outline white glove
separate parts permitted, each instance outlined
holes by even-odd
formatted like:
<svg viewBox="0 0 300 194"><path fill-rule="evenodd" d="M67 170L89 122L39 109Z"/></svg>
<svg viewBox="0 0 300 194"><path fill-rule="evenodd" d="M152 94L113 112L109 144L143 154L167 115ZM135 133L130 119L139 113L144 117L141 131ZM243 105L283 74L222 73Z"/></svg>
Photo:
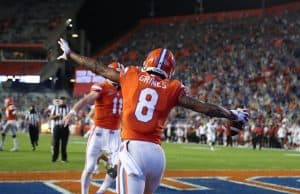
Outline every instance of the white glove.
<svg viewBox="0 0 300 194"><path fill-rule="evenodd" d="M230 110L232 114L234 114L236 116L236 120L234 121L238 121L243 123L244 125L247 121L248 123L249 115L248 110L246 109L237 108L239 109L231 110Z"/></svg>
<svg viewBox="0 0 300 194"><path fill-rule="evenodd" d="M58 57L57 56L57 60L64 59L62 60L67 60L68 58L68 56L71 52L71 50L69 46L68 42L61 38L60 39L59 41L58 39L58 44L59 44L61 49L63 52L63 54Z"/></svg>

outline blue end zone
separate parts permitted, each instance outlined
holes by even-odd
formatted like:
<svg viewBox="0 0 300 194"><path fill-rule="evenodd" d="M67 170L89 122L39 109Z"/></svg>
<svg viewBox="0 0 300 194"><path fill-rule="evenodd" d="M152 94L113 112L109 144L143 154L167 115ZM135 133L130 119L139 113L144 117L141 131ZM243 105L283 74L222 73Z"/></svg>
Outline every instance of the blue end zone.
<svg viewBox="0 0 300 194"><path fill-rule="evenodd" d="M219 194L278 194L282 194L287 192L281 192L253 186L248 185L241 183L223 179L219 178L203 178L200 177L196 178L176 178L176 180L187 184L191 184L198 188L189 189L185 189L185 190L167 187L161 184L154 194ZM23 193L30 194L57 194L62 193L42 182L0 182L0 194L19 194ZM284 186L295 188L300 188L300 177L261 177L253 179L254 180ZM104 181L102 180L91 180L94 182L100 184ZM115 191L115 183L110 188Z"/></svg>
<svg viewBox="0 0 300 194"><path fill-rule="evenodd" d="M41 182L0 182L0 194L20 194L24 193L29 194L59 194L62 192L59 192L53 189Z"/></svg>
<svg viewBox="0 0 300 194"><path fill-rule="evenodd" d="M103 180L101 179L102 180L98 179L94 179L91 181L100 185L103 183ZM115 190L116 186L116 182L114 181L109 188L113 190Z"/></svg>
<svg viewBox="0 0 300 194"><path fill-rule="evenodd" d="M225 180L218 178L176 178L176 180L178 180L182 182L192 184L199 187L192 190L182 190L171 188L161 185L159 187L156 191L155 194L208 194L286 194L286 192L281 192L262 188L248 185L240 183L229 181L231 180ZM93 180L93 182L100 184L104 181L101 180ZM115 184L113 184L110 188L114 190L115 188Z"/></svg>
<svg viewBox="0 0 300 194"><path fill-rule="evenodd" d="M265 183L269 183L282 186L293 188L299 189L300 191L300 177L258 177L260 178L250 179L253 180L263 182Z"/></svg>
<svg viewBox="0 0 300 194"><path fill-rule="evenodd" d="M186 191L172 189L160 186L158 190L154 193L157 194L183 194L181 193L188 194L282 194L286 192L282 192L265 189L238 183L216 178L179 178L176 180L178 180L196 185L202 186L208 188L206 189L199 189Z"/></svg>

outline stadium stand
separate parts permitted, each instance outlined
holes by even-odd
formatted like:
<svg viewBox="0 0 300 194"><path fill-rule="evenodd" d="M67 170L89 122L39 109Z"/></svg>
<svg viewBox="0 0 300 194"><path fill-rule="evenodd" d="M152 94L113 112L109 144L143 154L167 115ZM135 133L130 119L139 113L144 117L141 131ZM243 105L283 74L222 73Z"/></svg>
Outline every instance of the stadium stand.
<svg viewBox="0 0 300 194"><path fill-rule="evenodd" d="M288 11L285 6L281 6L266 9L263 14L260 10L256 11L225 13L210 15L198 15L186 17L175 17L144 21L124 39L118 42L111 47L95 56L100 60L106 62L117 59L126 65L142 65L142 60L149 50L158 47L166 47L175 52L177 63L176 77L181 80L190 90L191 94L204 101L208 101L226 106L232 105L236 107L241 106L249 107L253 119L250 123L250 129L253 135L258 124L262 124L265 128L264 134L269 142L273 133L277 136L277 132L283 118L287 118L291 125L298 123L300 112L299 56L297 52L299 48L299 2L288 7L294 8ZM191 112L176 114L172 120L178 115L186 115L185 120L189 120L195 115ZM265 146L276 145L267 142Z"/></svg>
<svg viewBox="0 0 300 194"><path fill-rule="evenodd" d="M264 128L264 147L278 147L278 132L284 118L289 121L289 129L296 129L287 131L286 140L299 136L300 104L300 82L299 78L300 70L299 36L300 28L299 16L300 4L296 3L286 6L281 6L259 10L238 11L225 13L203 14L188 16L141 20L136 28L94 57L106 63L117 60L126 65L141 65L147 52L157 47L167 47L175 53L177 63L176 78L182 81L190 90L190 94L201 100L233 107L245 106L250 108L252 118L245 132L234 138L235 143L243 145L250 144L251 135L255 135L258 124L262 124ZM57 39L62 33L65 27L64 21L75 12L74 5L77 1L79 7L81 1L55 0L44 2L33 0L27 0L20 2L12 0L1 4L0 19L0 54L0 74L9 74L21 72L25 74L42 74L41 80L45 81L51 76L55 76L60 65L55 62L55 53L46 53L50 50L54 50ZM0 85L1 94L0 103L6 96L13 96L21 112L26 109L32 103L36 103L38 109L42 110L47 107L51 100L61 92L66 95L65 91L58 90L54 92L47 88L39 86L21 85L16 86L12 81ZM201 118L201 125L199 117L192 112L176 107L168 120L172 131L172 140L177 142L178 127L184 130L184 138L190 141L199 141L199 128L209 122L208 117ZM227 132L220 127L218 136L225 137ZM218 141L224 146L226 139ZM225 128L227 123L221 123ZM13 68L7 69L8 64ZM167 139L167 130L164 138ZM292 143L286 146L293 147ZM73 98L71 103L77 99Z"/></svg>
<svg viewBox="0 0 300 194"><path fill-rule="evenodd" d="M0 26L2 30L0 31L1 39L1 43L45 43L51 32L52 32L61 25L66 17L66 9L68 13L79 1L80 0L73 1L65 0L61 1L57 0L46 1L26 0L21 2L14 0L12 1L8 1L1 4Z"/></svg>
<svg viewBox="0 0 300 194"><path fill-rule="evenodd" d="M38 73L33 75L40 75L42 81L46 81L49 77L54 76L60 68L58 64L53 64L53 59L50 55L57 55L55 47L58 37L63 36L67 36L67 33L65 21L69 18L74 17L84 0L77 0L73 1L67 0L60 1L56 0L47 1L27 0L21 2L13 0L11 1L1 3L0 13L0 34L1 38L0 43L0 65L5 66L7 62L18 62L9 64L12 69L18 69L21 64L17 64L20 62L25 65L28 63L32 66L31 62L40 62L43 66ZM28 75L27 72L16 72L16 75Z"/></svg>
<svg viewBox="0 0 300 194"><path fill-rule="evenodd" d="M13 0L9 1L1 1L0 14L0 37L1 35L0 45L0 110L5 98L9 96L14 98L19 114L24 115L25 111L34 103L37 109L42 113L44 109L48 107L54 97L61 96L70 96L66 88L61 86L67 81L57 78L62 74L66 73L64 65L55 62L56 51L53 45L57 45L57 38L63 35L66 36L66 26L65 21L69 18L73 18L84 0L52 0L48 1L28 0L20 1ZM23 82L22 79L30 76L40 77L33 82ZM44 121L47 115L42 114ZM22 116L19 121L22 123Z"/></svg>

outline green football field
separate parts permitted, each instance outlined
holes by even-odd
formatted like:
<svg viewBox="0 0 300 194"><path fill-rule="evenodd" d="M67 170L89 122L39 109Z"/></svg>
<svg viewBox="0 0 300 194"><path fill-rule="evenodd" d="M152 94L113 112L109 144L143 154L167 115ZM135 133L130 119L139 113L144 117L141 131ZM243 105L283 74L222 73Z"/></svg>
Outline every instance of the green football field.
<svg viewBox="0 0 300 194"><path fill-rule="evenodd" d="M300 152L287 150L274 150L268 149L258 150L254 150L250 148L235 148L216 146L215 150L211 151L208 146L191 143L190 144L164 143L162 144L166 154L167 164L167 169L300 169L299 160L300 162ZM20 150L17 152L11 152L9 151L12 146L12 139L10 135L7 136L4 151L0 152L0 171L65 171L72 170L81 171L84 165L85 155L85 146L87 139L77 136L70 136L68 147L68 155L69 163L60 163L62 162L51 163L51 157L50 146L51 136L48 134L44 134L40 135L39 145L36 151L32 151L28 135L27 133L19 133L18 138L20 146Z"/></svg>

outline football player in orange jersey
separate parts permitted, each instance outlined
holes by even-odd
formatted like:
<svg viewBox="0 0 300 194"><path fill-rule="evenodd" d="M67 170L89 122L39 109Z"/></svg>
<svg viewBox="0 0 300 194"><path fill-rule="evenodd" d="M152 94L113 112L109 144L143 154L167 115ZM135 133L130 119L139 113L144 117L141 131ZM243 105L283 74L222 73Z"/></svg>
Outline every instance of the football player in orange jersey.
<svg viewBox="0 0 300 194"><path fill-rule="evenodd" d="M174 56L170 50L162 48L158 48L151 51L146 58L141 69L133 66L127 67L124 71L120 73L91 58L85 57L74 53L64 39L60 39L58 42L63 53L58 59L70 59L115 82L120 83L123 100L122 125L122 131L121 135L122 141L119 153L118 178L118 194L150 194L154 192L159 185L161 179L165 168L165 155L163 150L160 146L164 123L171 109L176 106L181 106L212 117L226 118L235 122L247 123L249 114L246 109L229 110L217 105L203 102L193 99L186 94L184 85L179 81L171 78L174 72L175 62Z"/></svg>
<svg viewBox="0 0 300 194"><path fill-rule="evenodd" d="M98 159L104 152L108 154L108 161L109 167L103 183L97 192L103 194L117 176L117 170L118 150L121 142L120 133L120 125L122 106L122 98L119 85L109 80L92 85L90 93L78 101L64 119L65 126L68 124L74 119L78 112L88 104L94 103L94 112L93 125L90 130L91 130L87 144L85 166L81 178L81 194L88 194L89 186ZM113 62L107 66L119 72L123 69L123 65L117 62Z"/></svg>
<svg viewBox="0 0 300 194"><path fill-rule="evenodd" d="M13 98L11 97L7 97L9 98L6 98L4 103L5 105L6 110L5 111L5 118L6 122L3 127L2 136L2 140L0 146L0 151L2 151L5 143L6 133L9 131L11 131L12 136L13 140L13 148L10 150L14 152L17 151L18 151L18 142L16 136L17 128L18 130L17 121L16 106L14 105Z"/></svg>

